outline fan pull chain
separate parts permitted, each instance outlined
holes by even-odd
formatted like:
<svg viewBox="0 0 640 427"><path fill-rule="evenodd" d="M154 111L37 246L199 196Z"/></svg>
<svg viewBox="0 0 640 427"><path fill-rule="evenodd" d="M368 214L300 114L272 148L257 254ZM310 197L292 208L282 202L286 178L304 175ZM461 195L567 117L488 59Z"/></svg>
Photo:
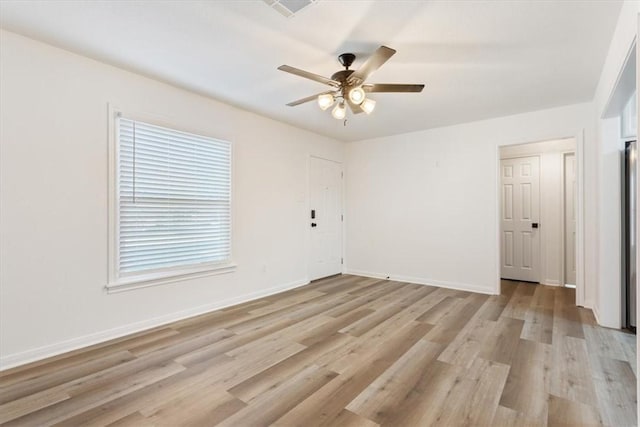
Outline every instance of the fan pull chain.
<svg viewBox="0 0 640 427"><path fill-rule="evenodd" d="M344 119L343 126L345 126L346 128L347 123L347 119Z"/></svg>

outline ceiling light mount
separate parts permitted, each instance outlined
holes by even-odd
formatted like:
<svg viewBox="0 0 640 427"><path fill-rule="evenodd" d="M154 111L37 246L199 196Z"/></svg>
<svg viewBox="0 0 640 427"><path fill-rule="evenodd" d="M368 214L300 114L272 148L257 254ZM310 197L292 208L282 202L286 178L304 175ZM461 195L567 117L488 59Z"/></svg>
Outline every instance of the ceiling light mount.
<svg viewBox="0 0 640 427"><path fill-rule="evenodd" d="M342 65L348 70L355 60L356 56L352 53L344 53L338 56L338 60L340 63Z"/></svg>

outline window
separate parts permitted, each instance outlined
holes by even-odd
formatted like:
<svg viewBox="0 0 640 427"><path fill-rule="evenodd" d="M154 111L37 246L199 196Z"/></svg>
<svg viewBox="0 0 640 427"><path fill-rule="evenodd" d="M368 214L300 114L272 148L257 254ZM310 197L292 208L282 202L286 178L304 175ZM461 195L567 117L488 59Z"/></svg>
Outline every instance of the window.
<svg viewBox="0 0 640 427"><path fill-rule="evenodd" d="M112 266L114 271L108 287L113 288L144 282L165 282L180 276L215 272L229 267L231 259L231 144L227 142L131 119L118 114L115 120L115 204L114 244Z"/></svg>

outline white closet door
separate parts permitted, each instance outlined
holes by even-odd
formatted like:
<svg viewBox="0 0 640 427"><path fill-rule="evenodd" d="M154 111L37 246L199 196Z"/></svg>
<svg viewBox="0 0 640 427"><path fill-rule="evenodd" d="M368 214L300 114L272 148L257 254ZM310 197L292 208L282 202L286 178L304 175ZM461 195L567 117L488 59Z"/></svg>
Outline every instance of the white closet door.
<svg viewBox="0 0 640 427"><path fill-rule="evenodd" d="M539 282L540 258L539 207L540 201L539 178L539 156L501 160L501 278L524 281Z"/></svg>

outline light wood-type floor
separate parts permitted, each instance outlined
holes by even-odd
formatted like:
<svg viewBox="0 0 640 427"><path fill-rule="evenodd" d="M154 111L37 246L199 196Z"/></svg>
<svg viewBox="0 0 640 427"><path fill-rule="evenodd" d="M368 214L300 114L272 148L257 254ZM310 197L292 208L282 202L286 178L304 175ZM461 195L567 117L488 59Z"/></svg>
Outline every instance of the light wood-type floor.
<svg viewBox="0 0 640 427"><path fill-rule="evenodd" d="M505 281L501 296L491 296L426 286L340 275L288 292L239 305L0 374L0 424L34 426L50 425L175 426L256 426L263 425L298 426L442 426L599 425L624 426L636 424L635 336L596 326L591 311L575 307L573 290Z"/></svg>

